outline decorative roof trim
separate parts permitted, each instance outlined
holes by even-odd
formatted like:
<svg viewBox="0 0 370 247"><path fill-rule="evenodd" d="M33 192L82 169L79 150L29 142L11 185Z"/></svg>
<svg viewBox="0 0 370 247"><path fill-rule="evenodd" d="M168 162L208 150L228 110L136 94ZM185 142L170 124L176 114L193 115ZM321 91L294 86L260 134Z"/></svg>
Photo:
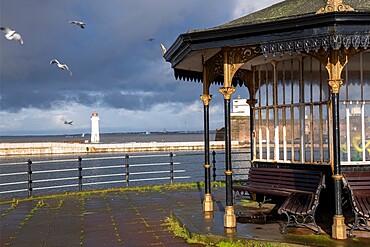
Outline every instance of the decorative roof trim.
<svg viewBox="0 0 370 247"><path fill-rule="evenodd" d="M317 14L327 13L332 12L353 11L355 11L351 6L344 4L342 0L328 0L327 3L328 4L324 7L319 9L316 13Z"/></svg>
<svg viewBox="0 0 370 247"><path fill-rule="evenodd" d="M334 36L329 36L296 40L278 42L274 43L261 44L262 54L266 57L270 54L275 57L278 52L282 55L286 53L293 54L291 53L296 52L299 54L303 52L309 53L311 50L317 52L321 47L326 51L330 48L335 50L339 50L342 46L347 49L352 45L356 50L360 48L366 49L370 48L370 35L332 35Z"/></svg>
<svg viewBox="0 0 370 247"><path fill-rule="evenodd" d="M174 71L175 78L176 80L180 80L194 82L203 83L203 73L201 72L184 70L175 68ZM238 86L242 87L245 83L242 78L240 78L242 72L246 72L242 70L238 70L239 72L233 77L232 82L232 86L236 87ZM218 85L223 85L224 79L222 75L220 75L211 82L211 84Z"/></svg>

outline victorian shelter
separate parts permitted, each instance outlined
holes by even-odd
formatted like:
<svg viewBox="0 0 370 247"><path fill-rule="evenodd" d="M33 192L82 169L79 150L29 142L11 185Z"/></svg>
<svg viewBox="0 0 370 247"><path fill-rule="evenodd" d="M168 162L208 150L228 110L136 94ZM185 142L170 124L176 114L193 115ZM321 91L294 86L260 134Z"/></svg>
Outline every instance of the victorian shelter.
<svg viewBox="0 0 370 247"><path fill-rule="evenodd" d="M224 99L226 206L224 220L224 228L235 228L236 224L232 194L232 179L230 119L230 100L237 87L245 88L249 91L250 119L250 130L252 166L288 167L297 169L301 168L326 171L329 175L332 188L334 214L332 228L332 237L338 239L346 239L346 229L342 208L342 171L350 169L367 170L370 163L370 69L370 2L358 0L287 0L217 27L198 30L192 30L180 35L163 56L170 63L177 79L204 83L201 98L204 104L205 170L205 197L203 205L204 211L213 211L210 181L209 138L209 109L212 105L212 97L209 92L210 86L217 86Z"/></svg>

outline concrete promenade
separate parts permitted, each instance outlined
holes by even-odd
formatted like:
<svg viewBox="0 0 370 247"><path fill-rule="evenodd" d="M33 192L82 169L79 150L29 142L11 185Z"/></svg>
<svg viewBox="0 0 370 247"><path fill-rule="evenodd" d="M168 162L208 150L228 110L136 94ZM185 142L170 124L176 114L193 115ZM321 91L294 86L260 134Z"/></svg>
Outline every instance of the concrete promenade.
<svg viewBox="0 0 370 247"><path fill-rule="evenodd" d="M181 150L185 151L190 150L199 150L204 149L204 142L200 141L196 142L139 142L117 143L111 143L107 144L101 143L74 143L52 142L43 142L21 143L0 143L0 156L9 155L39 155L75 153L92 153L115 152L132 152L155 151L174 151ZM224 148L225 141L210 141L210 149L217 149ZM232 141L232 147L236 148L240 146L238 141Z"/></svg>
<svg viewBox="0 0 370 247"><path fill-rule="evenodd" d="M239 211L256 216L253 223L238 217L237 230L226 232L223 226L225 188L213 188L213 195L215 211L212 215L204 215L202 209L203 189L198 185L183 187L166 185L152 188L146 188L88 192L42 197L32 199L1 203L1 246L124 246L128 247L145 246L204 246L200 244L188 244L185 239L174 236L173 232L169 230L167 220L171 215L185 226L191 236L198 239L205 239L209 242L228 241L232 239L242 244L238 246L245 246L242 241L253 240L264 241L255 246L272 246L267 242L273 242L278 246L302 245L317 246L370 246L370 232L356 232L359 238L342 241L331 240L324 228L330 227L331 220L327 225L320 223L324 230L322 235L316 237L311 230L296 228L289 228L288 234L280 235L279 228L280 219L271 220L267 215L268 207L258 208L253 203L246 206L240 201L235 204L236 213ZM279 245L282 243L291 243L288 245Z"/></svg>

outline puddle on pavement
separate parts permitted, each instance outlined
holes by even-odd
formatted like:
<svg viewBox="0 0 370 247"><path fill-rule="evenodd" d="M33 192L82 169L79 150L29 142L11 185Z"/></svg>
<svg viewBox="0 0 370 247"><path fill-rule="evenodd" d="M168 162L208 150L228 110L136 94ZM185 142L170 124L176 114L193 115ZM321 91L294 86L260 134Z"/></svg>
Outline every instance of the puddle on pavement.
<svg viewBox="0 0 370 247"><path fill-rule="evenodd" d="M277 218L270 214L260 214L262 213L256 214L247 214L239 213L236 215L236 219L237 223L246 223L263 224L267 224L276 223Z"/></svg>

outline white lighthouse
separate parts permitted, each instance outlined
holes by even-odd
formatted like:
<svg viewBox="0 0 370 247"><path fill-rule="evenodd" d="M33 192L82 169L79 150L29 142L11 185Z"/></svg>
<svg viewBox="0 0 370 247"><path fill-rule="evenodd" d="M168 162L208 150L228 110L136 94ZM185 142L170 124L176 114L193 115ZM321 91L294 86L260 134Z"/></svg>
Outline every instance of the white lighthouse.
<svg viewBox="0 0 370 247"><path fill-rule="evenodd" d="M99 131L99 119L98 114L95 110L92 114L91 119L91 143L98 143L100 142Z"/></svg>

